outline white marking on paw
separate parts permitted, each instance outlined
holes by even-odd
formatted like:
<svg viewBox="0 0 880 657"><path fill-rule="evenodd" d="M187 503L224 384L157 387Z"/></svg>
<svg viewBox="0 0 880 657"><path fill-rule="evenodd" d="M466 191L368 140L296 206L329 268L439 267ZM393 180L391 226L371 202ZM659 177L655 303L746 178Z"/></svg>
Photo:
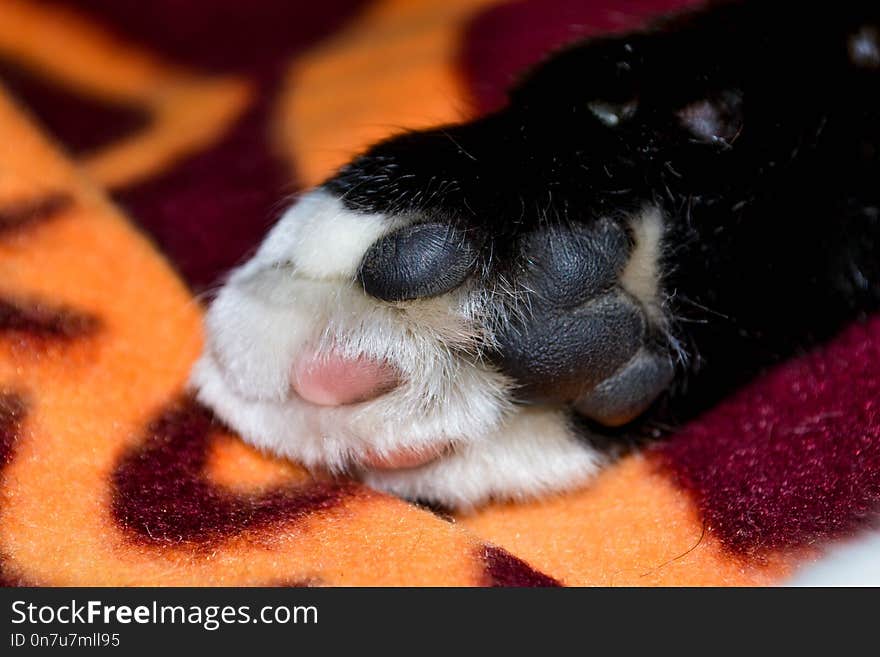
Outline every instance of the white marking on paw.
<svg viewBox="0 0 880 657"><path fill-rule="evenodd" d="M284 216L251 260L232 273L208 311L206 347L190 378L199 399L250 443L312 467L340 471L350 469L362 459L396 451L478 442L497 428L510 410L510 381L479 358L486 343L478 322L484 297L466 284L449 295L397 304L382 303L365 295L353 279L363 254L376 239L405 220L352 212L323 190L309 194ZM291 369L298 356L306 352L318 355L325 352L389 362L402 373L402 383L392 391L363 403L334 407L317 406L298 397L291 388Z"/></svg>
<svg viewBox="0 0 880 657"><path fill-rule="evenodd" d="M411 499L428 500L466 511L491 500L525 500L573 488L589 481L598 471L606 459L604 455L574 435L567 415L557 410L535 407L521 408L491 434L480 441L457 446L453 453L416 468L396 470L373 470L362 473L363 480L375 488Z"/></svg>
<svg viewBox="0 0 880 657"><path fill-rule="evenodd" d="M661 274L661 264L664 228L663 218L659 208L650 207L631 219L630 226L634 242L633 250L620 278L621 286L641 303L648 315L657 322L663 322L660 294Z"/></svg>
<svg viewBox="0 0 880 657"><path fill-rule="evenodd" d="M282 401L288 396L290 367L296 354L320 335L320 322L326 319L326 297L332 298L336 291L334 287L324 282L297 279L289 268L271 269L246 276L242 270L235 272L213 302L205 320L207 339L206 352L226 373L228 385L243 398Z"/></svg>
<svg viewBox="0 0 880 657"><path fill-rule="evenodd" d="M567 415L561 411L539 407L525 407L519 409L490 435L479 441L457 446L454 452L420 467L408 469L366 471L361 475L364 481L375 488L411 499L427 500L466 511L491 500L525 500L570 489L585 484L593 478L606 460L604 455L574 434Z"/></svg>
<svg viewBox="0 0 880 657"><path fill-rule="evenodd" d="M207 352L198 362L191 377L199 400L213 409L221 419L235 430L249 443L278 455L296 460L311 468L341 472L350 470L360 459L409 450L425 451L454 442L477 442L498 426L508 409L502 389L492 387L493 373L465 367L453 373L458 378L451 394L441 403L422 403L415 408L408 405L414 395L403 386L398 390L371 401L350 406L326 407L315 406L293 396L281 402L244 398L231 388L226 374Z"/></svg>
<svg viewBox="0 0 880 657"><path fill-rule="evenodd" d="M289 209L272 229L249 265L263 267L273 264L295 263L297 270L305 276L316 279L336 279L353 277L367 248L380 237L402 224L402 220L379 214L359 213L345 208L339 198L320 189L304 196Z"/></svg>

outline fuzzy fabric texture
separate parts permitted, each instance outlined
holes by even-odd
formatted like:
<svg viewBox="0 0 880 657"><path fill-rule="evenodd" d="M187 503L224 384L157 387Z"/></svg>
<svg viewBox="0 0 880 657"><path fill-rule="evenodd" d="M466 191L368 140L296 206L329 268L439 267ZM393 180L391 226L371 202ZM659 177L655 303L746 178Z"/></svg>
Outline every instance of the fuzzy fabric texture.
<svg viewBox="0 0 880 657"><path fill-rule="evenodd" d="M682 0L634 0L595 3L536 0L332 0L324 3L95 0L0 0L0 324L0 579L6 585L761 585L782 582L797 566L814 561L824 545L872 525L880 500L880 320L869 318L825 346L776 368L662 444L614 464L585 489L539 502L492 506L463 517L445 517L347 481L314 479L296 464L268 458L245 446L184 392L185 381L201 347L202 303L222 274L253 250L293 192L317 183L364 146L394 131L454 121L497 106L513 74L572 38L636 26L651 15L682 5Z"/></svg>

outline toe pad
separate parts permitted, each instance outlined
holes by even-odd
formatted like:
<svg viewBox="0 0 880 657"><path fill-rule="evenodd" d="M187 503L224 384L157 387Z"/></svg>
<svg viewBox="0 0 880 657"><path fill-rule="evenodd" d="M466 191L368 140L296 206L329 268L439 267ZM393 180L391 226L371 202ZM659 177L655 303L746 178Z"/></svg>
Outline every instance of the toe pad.
<svg viewBox="0 0 880 657"><path fill-rule="evenodd" d="M439 295L450 291L464 282L472 270L476 260L476 250L468 237L447 225L436 223L425 223L403 227L379 239L367 250L358 273L358 279L367 294L382 301L403 301Z"/></svg>

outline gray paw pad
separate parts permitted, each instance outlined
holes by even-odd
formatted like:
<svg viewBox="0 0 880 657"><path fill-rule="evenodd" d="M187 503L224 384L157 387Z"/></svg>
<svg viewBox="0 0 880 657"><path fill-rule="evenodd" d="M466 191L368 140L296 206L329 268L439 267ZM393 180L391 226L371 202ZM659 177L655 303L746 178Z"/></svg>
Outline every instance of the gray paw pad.
<svg viewBox="0 0 880 657"><path fill-rule="evenodd" d="M381 238L368 249L362 261L358 274L358 279L367 294L375 298L386 301L402 301L439 295L450 291L466 280L476 261L476 250L468 238L448 225L437 223L422 223L403 227Z"/></svg>
<svg viewBox="0 0 880 657"><path fill-rule="evenodd" d="M670 357L642 350L618 372L603 381L576 402L574 406L578 412L606 426L618 426L629 422L645 411L659 394L669 386L674 376L674 367Z"/></svg>

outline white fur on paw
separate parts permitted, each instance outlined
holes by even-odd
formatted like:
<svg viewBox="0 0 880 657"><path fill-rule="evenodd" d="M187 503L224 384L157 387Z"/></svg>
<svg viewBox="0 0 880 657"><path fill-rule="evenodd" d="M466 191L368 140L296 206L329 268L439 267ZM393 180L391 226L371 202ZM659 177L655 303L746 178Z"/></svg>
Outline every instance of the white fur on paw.
<svg viewBox="0 0 880 657"><path fill-rule="evenodd" d="M374 241L407 220L351 211L327 192L319 190L304 196L276 225L253 258L231 274L208 311L206 347L190 379L199 399L248 441L261 448L301 461L308 467L347 471L369 456L397 451L477 443L497 429L510 410L509 380L479 358L486 339L479 327L481 297L466 284L445 296L390 305L366 296L353 280L364 253ZM305 350L319 354L332 350L351 358L363 357L392 364L402 375L402 383L393 390L370 401L342 406L317 406L297 396L290 383L292 365Z"/></svg>
<svg viewBox="0 0 880 657"><path fill-rule="evenodd" d="M630 220L630 228L633 239L633 250L621 276L621 286L640 302L648 315L662 326L665 322L662 311L661 284L661 264L663 248L664 224L662 213L656 206L648 206L640 213L633 216Z"/></svg>
<svg viewBox="0 0 880 657"><path fill-rule="evenodd" d="M336 196L319 189L303 196L287 211L269 233L255 256L243 269L262 268L270 264L292 264L305 277L311 279L352 279L365 252L378 238L402 224L404 220L380 214L358 213L348 210Z"/></svg>
<svg viewBox="0 0 880 657"><path fill-rule="evenodd" d="M524 407L515 413L489 436L482 440L457 446L453 453L417 468L365 471L362 476L365 482L374 487L403 497L434 502L462 510L467 510L491 500L525 500L570 489L584 484L593 478L607 457L574 434L567 413L542 407Z"/></svg>

